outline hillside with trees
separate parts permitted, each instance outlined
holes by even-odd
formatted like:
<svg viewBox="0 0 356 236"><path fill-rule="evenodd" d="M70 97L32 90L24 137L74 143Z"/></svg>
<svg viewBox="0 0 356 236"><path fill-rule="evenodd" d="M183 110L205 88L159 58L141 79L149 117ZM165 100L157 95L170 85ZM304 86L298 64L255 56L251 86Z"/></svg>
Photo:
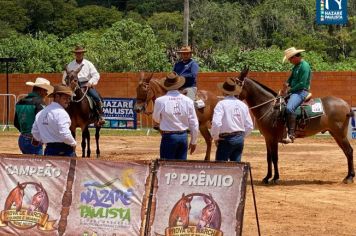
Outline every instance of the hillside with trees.
<svg viewBox="0 0 356 236"><path fill-rule="evenodd" d="M71 51L75 45L80 44L86 47L88 51L86 57L94 63L100 71L113 72L140 71L169 71L177 57L175 50L182 45L183 17L183 0L20 0L1 0L0 5L0 57L15 57L19 61L11 67L11 71L24 73L45 72L60 72L73 56ZM194 58L198 60L202 71L239 71L246 63L255 71L288 71L291 65L282 63L283 50L291 46L306 49L305 57L310 63L314 71L348 71L356 69L356 1L348 0L348 23L344 25L318 25L315 20L316 8L315 0L229 0L190 0L190 11L189 41L194 49Z"/></svg>

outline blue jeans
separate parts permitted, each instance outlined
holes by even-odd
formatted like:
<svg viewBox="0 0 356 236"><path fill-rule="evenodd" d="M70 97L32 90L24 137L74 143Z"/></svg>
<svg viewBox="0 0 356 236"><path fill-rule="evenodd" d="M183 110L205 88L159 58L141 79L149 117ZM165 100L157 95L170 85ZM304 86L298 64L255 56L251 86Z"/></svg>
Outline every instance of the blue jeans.
<svg viewBox="0 0 356 236"><path fill-rule="evenodd" d="M21 134L19 137L18 142L19 147L22 153L25 154L30 154L43 155L43 149L42 144L38 145L39 146L34 146L32 143L32 138L29 136Z"/></svg>
<svg viewBox="0 0 356 236"><path fill-rule="evenodd" d="M162 134L162 137L160 147L160 159L171 160L186 160L187 158L188 142L188 136L186 131L185 133L177 134Z"/></svg>
<svg viewBox="0 0 356 236"><path fill-rule="evenodd" d="M308 94L308 91L303 90L299 90L298 92L292 93L289 99L287 104L286 109L287 114L295 114L296 109L300 106Z"/></svg>
<svg viewBox="0 0 356 236"><path fill-rule="evenodd" d="M222 138L218 141L218 144L216 154L216 161L233 161L240 162L241 160L241 156L243 151L244 143L244 135L242 134L238 134L240 135L235 135L229 136Z"/></svg>
<svg viewBox="0 0 356 236"><path fill-rule="evenodd" d="M91 88L88 90L88 95L93 98L95 102L101 102L101 99L99 93L95 90L97 89Z"/></svg>

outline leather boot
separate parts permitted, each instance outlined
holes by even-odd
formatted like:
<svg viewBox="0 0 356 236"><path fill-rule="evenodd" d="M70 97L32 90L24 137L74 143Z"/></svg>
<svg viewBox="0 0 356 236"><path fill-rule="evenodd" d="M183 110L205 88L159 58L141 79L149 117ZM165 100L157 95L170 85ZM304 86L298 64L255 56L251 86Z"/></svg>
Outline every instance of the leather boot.
<svg viewBox="0 0 356 236"><path fill-rule="evenodd" d="M293 143L295 138L296 119L296 115L294 114L288 114L287 121L288 133L286 137L282 140L282 143L288 144L289 143Z"/></svg>
<svg viewBox="0 0 356 236"><path fill-rule="evenodd" d="M105 120L103 116L104 112L103 114L103 103L101 101L97 101L99 102L96 102L97 111L98 115L98 119L97 124L99 126L101 126L105 124Z"/></svg>

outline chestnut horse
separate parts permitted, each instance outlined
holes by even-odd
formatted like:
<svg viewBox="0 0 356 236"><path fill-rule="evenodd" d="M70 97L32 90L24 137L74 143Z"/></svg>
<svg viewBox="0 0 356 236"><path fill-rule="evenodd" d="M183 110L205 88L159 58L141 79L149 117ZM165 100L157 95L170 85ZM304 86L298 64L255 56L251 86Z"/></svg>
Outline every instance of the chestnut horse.
<svg viewBox="0 0 356 236"><path fill-rule="evenodd" d="M87 87L84 93L79 85L78 74L82 68L82 65L76 70L70 71L66 70L67 75L65 79L66 85L70 87L75 94L74 99L70 103L66 110L71 118L71 126L70 128L74 139L76 135L76 129L77 127L81 128L82 134L82 140L81 144L82 150L82 157L85 157L85 150L87 146L87 151L86 156L90 157L91 152L90 145L90 139L89 124L96 123L98 119L95 112L91 109L89 99L86 94L87 94ZM101 126L95 125L95 129L96 151L96 157L99 158L100 154L99 142Z"/></svg>
<svg viewBox="0 0 356 236"><path fill-rule="evenodd" d="M259 129L265 139L267 151L267 173L262 182L267 184L272 175L272 162L274 169L274 176L272 180L274 182L279 181L278 160L278 142L280 142L285 134L285 121L278 118L281 117L281 111L275 108L275 102L281 98L276 92L262 84L254 80L247 78L248 68L245 68L241 73L239 78L236 78L236 82L240 86L242 90L239 98L246 101L255 118ZM348 103L341 99L331 96L321 98L324 110L324 114L318 117L312 118L307 120L303 127L297 126L296 131L296 138L302 138L317 134L319 131L323 133L328 131L342 150L347 158L348 168L347 176L343 180L344 183L352 183L355 175L353 160L353 150L347 137L348 126L350 119L354 115Z"/></svg>
<svg viewBox="0 0 356 236"><path fill-rule="evenodd" d="M170 214L169 221L169 227L181 226L186 229L189 225L189 217L191 206L190 204L193 198L193 196L187 196L183 193L181 198L175 205L172 210Z"/></svg>
<svg viewBox="0 0 356 236"><path fill-rule="evenodd" d="M13 204L15 204L16 210L17 212L21 210L22 206L22 203L24 195L24 190L27 184L22 184L18 183L16 187L10 192L5 202L4 210L10 210Z"/></svg>
<svg viewBox="0 0 356 236"><path fill-rule="evenodd" d="M199 129L202 136L203 136L207 146L205 157L205 161L210 161L210 155L212 143L212 138L210 134L209 129L211 126L211 122L213 115L214 109L219 99L212 93L208 91L202 90L198 90L197 94L199 98L203 100L205 104L205 107L200 109L196 109L196 113L199 121ZM146 108L151 100L154 104L155 99L166 94L167 91L161 86L158 79L152 79L152 75L147 78L141 72L139 83L136 89L136 98L135 111L139 113L140 112L146 112Z"/></svg>

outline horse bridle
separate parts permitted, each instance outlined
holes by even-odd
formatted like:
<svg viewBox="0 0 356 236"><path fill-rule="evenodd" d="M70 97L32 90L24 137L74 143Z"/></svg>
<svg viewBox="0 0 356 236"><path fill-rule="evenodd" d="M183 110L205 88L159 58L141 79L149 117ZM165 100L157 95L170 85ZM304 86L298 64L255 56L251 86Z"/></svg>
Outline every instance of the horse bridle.
<svg viewBox="0 0 356 236"><path fill-rule="evenodd" d="M86 96L88 91L89 91L89 87L87 85L85 91L86 92L84 92L82 97L80 99L76 100L74 100L73 96L72 98L72 102L74 102L78 103L82 101ZM79 83L78 79L76 79L70 80L68 78L68 83L72 83L73 81L74 80L74 81L76 85L74 89L74 93L75 92L79 89L81 89L80 85L79 87Z"/></svg>

